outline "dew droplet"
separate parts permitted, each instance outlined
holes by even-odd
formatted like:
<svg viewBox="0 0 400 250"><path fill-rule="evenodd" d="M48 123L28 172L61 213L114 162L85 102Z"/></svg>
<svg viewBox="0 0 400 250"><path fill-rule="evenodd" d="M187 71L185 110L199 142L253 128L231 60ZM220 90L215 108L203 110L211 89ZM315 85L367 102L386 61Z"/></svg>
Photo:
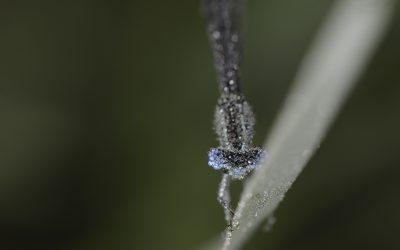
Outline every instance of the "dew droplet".
<svg viewBox="0 0 400 250"><path fill-rule="evenodd" d="M215 39L219 39L221 35L219 31L213 31L212 33L212 37Z"/></svg>
<svg viewBox="0 0 400 250"><path fill-rule="evenodd" d="M237 34L233 34L231 38L232 41L234 42L238 42L238 35Z"/></svg>

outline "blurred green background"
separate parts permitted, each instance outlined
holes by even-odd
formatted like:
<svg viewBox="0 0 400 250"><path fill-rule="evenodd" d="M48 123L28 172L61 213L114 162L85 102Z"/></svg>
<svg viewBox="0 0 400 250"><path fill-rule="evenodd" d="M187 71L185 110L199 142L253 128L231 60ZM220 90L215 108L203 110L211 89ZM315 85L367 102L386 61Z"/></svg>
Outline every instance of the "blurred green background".
<svg viewBox="0 0 400 250"><path fill-rule="evenodd" d="M207 166L206 151L217 144L212 127L213 110L218 94L211 54L198 1L127 1L107 0L53 1L1 0L0 8L0 249L63 249L67 250L102 249L195 249L218 236L225 227L222 211L216 201L216 190L221 175ZM259 232L244 249L292 250L335 249L400 249L400 83L400 13L399 8L384 40L320 149L289 192L276 213L277 222L271 233ZM282 1L276 0L248 0L246 12L243 76L243 89L257 116L256 143L262 144L304 54L333 1L325 0ZM236 196L241 190L237 182L234 186Z"/></svg>

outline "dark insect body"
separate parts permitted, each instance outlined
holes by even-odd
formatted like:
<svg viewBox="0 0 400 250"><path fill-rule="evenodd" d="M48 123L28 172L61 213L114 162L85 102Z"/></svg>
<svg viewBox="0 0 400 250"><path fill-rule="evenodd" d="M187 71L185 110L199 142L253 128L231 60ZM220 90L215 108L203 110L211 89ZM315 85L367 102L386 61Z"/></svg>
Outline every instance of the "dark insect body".
<svg viewBox="0 0 400 250"><path fill-rule="evenodd" d="M204 0L204 5L206 16L208 23L208 32L214 58L214 62L218 77L220 93L221 93L215 112L214 127L217 134L220 146L217 148L211 148L208 154L208 164L216 170L220 170L224 173L218 191L218 200L224 208L226 221L230 224L233 214L230 204L229 185L231 179L243 179L253 170L258 166L260 161L265 155L265 151L260 148L251 146L254 133L253 129L255 120L250 106L241 92L239 72L241 59L240 46L241 38L240 25L242 9L241 0Z"/></svg>

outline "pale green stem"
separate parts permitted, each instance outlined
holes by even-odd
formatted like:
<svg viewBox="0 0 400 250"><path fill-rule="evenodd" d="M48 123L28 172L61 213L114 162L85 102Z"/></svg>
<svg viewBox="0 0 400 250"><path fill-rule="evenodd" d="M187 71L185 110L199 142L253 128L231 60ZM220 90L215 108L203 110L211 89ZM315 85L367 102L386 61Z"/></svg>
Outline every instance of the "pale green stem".
<svg viewBox="0 0 400 250"><path fill-rule="evenodd" d="M334 6L325 23L323 24L301 66L292 88L265 145L268 155L261 168L250 178L245 186L233 221L234 227L233 231L229 232L222 246L216 247L228 250L239 249L265 219L272 214L305 165L318 147L342 104L363 71L382 37L390 19L395 2L394 0L339 0Z"/></svg>

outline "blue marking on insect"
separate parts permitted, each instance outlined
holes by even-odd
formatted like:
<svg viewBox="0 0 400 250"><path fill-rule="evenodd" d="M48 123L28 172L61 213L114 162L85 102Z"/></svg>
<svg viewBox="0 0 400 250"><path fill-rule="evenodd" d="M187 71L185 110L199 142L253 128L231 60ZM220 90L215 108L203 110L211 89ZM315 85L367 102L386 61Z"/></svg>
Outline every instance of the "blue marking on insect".
<svg viewBox="0 0 400 250"><path fill-rule="evenodd" d="M227 164L228 162L224 158L222 154L219 149L215 148L211 148L208 153L208 165L212 167L216 170L219 170L228 166Z"/></svg>
<svg viewBox="0 0 400 250"><path fill-rule="evenodd" d="M259 164L266 154L265 150L256 147L245 151L236 151L228 150L220 148L211 148L208 153L208 165L217 170L221 170L227 173L231 176L236 179L242 179L253 170L257 168Z"/></svg>

